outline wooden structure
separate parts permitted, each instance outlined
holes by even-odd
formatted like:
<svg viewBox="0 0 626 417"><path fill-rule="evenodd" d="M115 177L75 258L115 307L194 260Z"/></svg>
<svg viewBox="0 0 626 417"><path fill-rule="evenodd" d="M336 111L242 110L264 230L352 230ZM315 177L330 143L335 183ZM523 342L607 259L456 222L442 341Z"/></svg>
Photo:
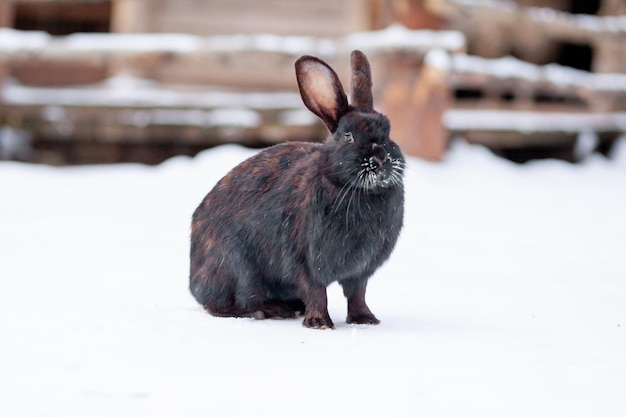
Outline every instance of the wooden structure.
<svg viewBox="0 0 626 417"><path fill-rule="evenodd" d="M144 161L157 162L171 151L191 154L207 146L233 141L254 145L293 139L321 140L326 134L316 119L308 116L296 92L292 63L300 54L314 54L328 60L347 82L348 58L351 48L365 49L372 61L378 98L393 105L393 94L385 94L396 72L394 62L409 59L417 65L431 47L440 47L452 52L462 52L465 40L457 33L412 33L397 27L377 33L369 30L386 27L405 11L407 4L374 0L320 1L188 0L177 2L161 0L51 0L45 1L11 0L0 4L0 25L18 30L0 32L0 79L16 80L18 84L4 82L1 95L0 124L32 133L39 158L49 162L108 162L137 158L132 149L150 150ZM403 121L399 120L393 129L401 133ZM150 85L139 83L137 79L151 81ZM226 103L215 99L227 95Z"/></svg>
<svg viewBox="0 0 626 417"><path fill-rule="evenodd" d="M446 18L450 26L463 32L468 40L468 53L482 57L493 58L509 55L513 55L523 60L537 64L558 63L594 72L626 72L626 43L622 40L626 34L626 19L623 2L614 0L596 1L597 6L596 14L578 14L581 5L590 6L594 1L576 1L572 0L546 1L531 0L484 2L470 2L455 0L428 0L428 7L435 13Z"/></svg>
<svg viewBox="0 0 626 417"><path fill-rule="evenodd" d="M471 142L482 143L504 154L512 152L526 153L530 150L547 150L575 161L581 132L594 132L599 150L606 149L618 135L626 131L626 45L623 41L626 31L626 6L621 0L586 1L568 0L549 1L537 0L497 1L426 0L429 11L446 18L447 25L463 32L467 39L467 55L462 54L441 59L431 59L426 66L439 73L447 89L450 106L442 115L442 137L460 133Z"/></svg>
<svg viewBox="0 0 626 417"><path fill-rule="evenodd" d="M367 53L374 68L375 96L380 98L382 108L395 100L392 93L398 67L409 59L416 67L433 46L454 53L464 50L464 38L455 32L410 31L399 26L380 31L360 32L337 39L268 35L224 35L212 36L157 34L77 34L62 36L6 30L0 33L0 62L11 68L22 63L61 64L84 63L115 67L118 75L103 83L77 86L5 85L2 90L3 116L11 125L33 132L35 136L47 138L49 152L56 146L70 146L72 151L65 161L121 161L130 146L152 146L154 150L173 145L178 153L194 153L207 146L234 141L251 145L274 143L286 140L321 140L327 135L320 123L304 107L296 90L293 63L302 54L313 54L328 60L348 86L350 50L361 49ZM184 62L205 68L206 82L183 82L163 75L167 66L183 66ZM402 137L404 121L389 107L395 135ZM19 44L19 48L1 48L3 37L7 38L6 45ZM162 155L155 155L148 162L158 162Z"/></svg>
<svg viewBox="0 0 626 417"><path fill-rule="evenodd" d="M626 58L624 2L620 0L579 1L575 0L478 0L322 0L311 2L304 0L183 0L176 2L164 0L9 0L0 3L0 125L32 136L37 151L34 158L52 163L140 161L155 163L174 153L193 154L207 146L234 141L254 146L292 139L321 140L325 135L322 125L305 110L296 91L292 62L301 54L314 54L330 62L347 85L349 51L356 48L364 50L372 60L376 105L392 119L392 135L408 154L436 161L442 158L451 136L458 134L503 153L522 148L574 148L580 131L596 132L600 146L625 131L626 93Z"/></svg>

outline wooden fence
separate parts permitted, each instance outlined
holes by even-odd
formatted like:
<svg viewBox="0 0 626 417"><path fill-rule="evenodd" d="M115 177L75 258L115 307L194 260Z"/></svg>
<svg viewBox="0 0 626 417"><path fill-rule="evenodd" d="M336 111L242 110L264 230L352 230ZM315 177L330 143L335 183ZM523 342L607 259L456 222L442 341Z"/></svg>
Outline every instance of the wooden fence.
<svg viewBox="0 0 626 417"><path fill-rule="evenodd" d="M454 53L463 51L465 39L457 32L412 31L395 26L381 31L355 33L338 39L268 35L203 36L163 34L78 34L60 37L38 32L23 32L0 28L0 64L8 72L24 63L46 65L75 63L111 68L114 76L97 84L66 86L29 86L7 82L2 86L0 117L3 124L30 131L37 138L44 138L49 143L71 145L73 149L100 144L119 144L104 161L116 160L120 147L130 144L175 144L192 150L227 142L252 144L271 143L287 140L321 140L326 135L319 122L305 110L297 93L292 63L302 54L317 55L331 63L349 88L349 54L352 49L363 49L373 64L375 95L383 108L392 96L397 69L403 62L412 61L414 72L429 49L438 48ZM185 63L204 70L200 78L168 72L168 65L179 67ZM403 132L406 121L389 106L395 133Z"/></svg>
<svg viewBox="0 0 626 417"><path fill-rule="evenodd" d="M440 50L433 50L426 57L414 76L397 77L398 84L393 106L405 114L405 125L398 139L409 154L424 156L436 160L442 157L451 136L458 134L464 136L468 141L485 145L495 149L519 149L525 147L559 147L574 150L580 133L593 132L599 135L599 140L610 142L626 130L626 74L596 74L555 65L538 66L512 58L487 59L463 54L449 54Z"/></svg>

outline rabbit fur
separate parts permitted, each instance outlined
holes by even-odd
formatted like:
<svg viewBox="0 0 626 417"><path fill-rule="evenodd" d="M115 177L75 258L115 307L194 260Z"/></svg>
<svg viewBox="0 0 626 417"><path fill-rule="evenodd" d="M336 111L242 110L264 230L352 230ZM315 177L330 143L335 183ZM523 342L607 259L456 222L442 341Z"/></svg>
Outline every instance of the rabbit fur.
<svg viewBox="0 0 626 417"><path fill-rule="evenodd" d="M341 285L348 304L347 323L378 324L378 320L364 301L368 279L390 256L402 228L404 200L403 175L405 160L399 148L389 137L390 121L374 109L370 66L363 52L353 51L351 55L352 91L350 105L337 75L329 65L316 57L302 56L295 64L297 82L304 105L323 121L331 134L324 143L290 142L273 146L244 161L222 178L206 196L193 214L191 234L190 289L197 301L212 315L229 317L294 318L304 313L303 326L311 328L335 328L327 309L326 287L335 280Z"/></svg>

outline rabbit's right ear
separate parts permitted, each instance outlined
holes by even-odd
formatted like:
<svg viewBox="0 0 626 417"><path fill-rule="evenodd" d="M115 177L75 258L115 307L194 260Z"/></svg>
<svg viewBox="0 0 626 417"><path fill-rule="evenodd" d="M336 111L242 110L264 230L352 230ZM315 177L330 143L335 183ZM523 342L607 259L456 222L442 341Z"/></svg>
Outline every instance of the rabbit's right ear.
<svg viewBox="0 0 626 417"><path fill-rule="evenodd" d="M304 103L308 109L318 116L324 123L330 132L333 133L337 130L339 120L349 109L348 101L338 77L332 68L318 58L310 56L302 56L295 63L296 76L300 93Z"/></svg>

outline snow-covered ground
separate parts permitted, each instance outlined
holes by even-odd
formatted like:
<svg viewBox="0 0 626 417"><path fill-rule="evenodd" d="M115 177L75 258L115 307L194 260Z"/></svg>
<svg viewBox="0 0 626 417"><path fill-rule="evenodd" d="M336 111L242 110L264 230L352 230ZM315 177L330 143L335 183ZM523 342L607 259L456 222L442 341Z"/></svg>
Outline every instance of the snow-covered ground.
<svg viewBox="0 0 626 417"><path fill-rule="evenodd" d="M206 192L229 169L254 151L227 145L191 158L177 157L155 168L137 165L59 168L0 162L0 416L167 416L230 415L471 416L626 416L626 137L609 160L595 155L578 165L546 160L519 166L496 158L482 148L457 143L441 165L409 159L406 180L406 225L395 253L369 284L368 302L383 323L373 327L345 325L345 301L338 286L329 288L329 309L337 330L318 331L303 328L300 321L263 321L215 318L205 313L187 292L188 238L190 215Z"/></svg>

